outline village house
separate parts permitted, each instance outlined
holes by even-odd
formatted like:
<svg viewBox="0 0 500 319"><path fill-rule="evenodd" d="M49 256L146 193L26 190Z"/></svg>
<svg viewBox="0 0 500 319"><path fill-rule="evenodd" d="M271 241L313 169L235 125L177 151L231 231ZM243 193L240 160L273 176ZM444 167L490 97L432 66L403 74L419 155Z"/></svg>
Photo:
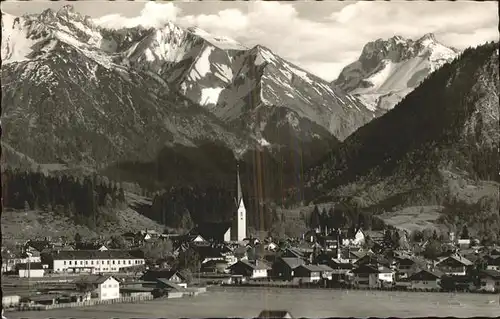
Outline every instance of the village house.
<svg viewBox="0 0 500 319"><path fill-rule="evenodd" d="M15 266L19 264L36 263L41 263L41 254L37 250L33 250L25 251L16 254L6 249L2 250L2 272L8 272L16 270Z"/></svg>
<svg viewBox="0 0 500 319"><path fill-rule="evenodd" d="M365 240L367 236L368 237L371 239L374 244L378 244L380 245L382 244L384 239L385 233L384 231L379 231L369 230L371 231L366 230L367 231L364 231Z"/></svg>
<svg viewBox="0 0 500 319"><path fill-rule="evenodd" d="M489 254L491 256L499 256L500 258L500 248L496 248L496 247L492 249L491 250Z"/></svg>
<svg viewBox="0 0 500 319"><path fill-rule="evenodd" d="M499 292L500 290L500 271L494 270L482 270L479 275L480 281L480 285L479 290L491 292Z"/></svg>
<svg viewBox="0 0 500 319"><path fill-rule="evenodd" d="M247 260L239 260L238 262L228 267L229 272L233 275L240 275L247 278L252 279L262 279L268 277L268 271L270 268L264 261L258 260L252 262Z"/></svg>
<svg viewBox="0 0 500 319"><path fill-rule="evenodd" d="M378 279L385 285L391 285L394 283L395 279L395 274L393 270L387 267L383 266L379 266L378 268L379 274Z"/></svg>
<svg viewBox="0 0 500 319"><path fill-rule="evenodd" d="M229 242L231 239L231 226L232 226L231 222L218 222L220 223L212 222L207 222L199 224L188 233L191 235L199 235L208 241L215 242Z"/></svg>
<svg viewBox="0 0 500 319"><path fill-rule="evenodd" d="M436 264L436 267L446 275L465 276L469 268L473 266L473 263L467 259L459 255L453 255L444 258Z"/></svg>
<svg viewBox="0 0 500 319"><path fill-rule="evenodd" d="M224 273L226 272L229 265L227 261L225 260L211 260L206 262L201 265L201 272L204 273Z"/></svg>
<svg viewBox="0 0 500 319"><path fill-rule="evenodd" d="M307 257L305 256L303 252L300 251L295 248L286 248L282 254L281 253L281 257L294 258L300 258L306 260Z"/></svg>
<svg viewBox="0 0 500 319"><path fill-rule="evenodd" d="M374 288L379 287L383 285L393 285L394 281L394 272L390 269L381 265L377 266L368 264L363 264L351 272L354 276L354 283L359 287L370 288Z"/></svg>
<svg viewBox="0 0 500 319"><path fill-rule="evenodd" d="M307 265L304 264L300 265L294 269L293 282L298 282L299 284L304 283L316 283L320 281L321 279L322 268L317 265L309 264Z"/></svg>
<svg viewBox="0 0 500 319"><path fill-rule="evenodd" d="M366 265L362 265L352 271L353 277L353 283L356 287L361 288L380 288L380 283L378 278L380 273L378 269L374 267Z"/></svg>
<svg viewBox="0 0 500 319"><path fill-rule="evenodd" d="M20 278L35 278L44 277L46 269L48 268L48 265L44 265L39 262L35 262L37 263L26 263L18 264L15 266L17 270L18 274Z"/></svg>
<svg viewBox="0 0 500 319"><path fill-rule="evenodd" d="M94 275L90 275L79 278L75 283L77 287L80 291L89 292L91 293L91 299L104 300L115 299L120 297L120 280L119 280L112 276Z"/></svg>
<svg viewBox="0 0 500 319"><path fill-rule="evenodd" d="M314 243L318 241L319 236L317 232L314 230L309 230L303 234L303 240L310 243Z"/></svg>
<svg viewBox="0 0 500 319"><path fill-rule="evenodd" d="M318 264L316 265L320 268L321 276L322 279L331 281L333 278L333 269L327 265L322 264Z"/></svg>
<svg viewBox="0 0 500 319"><path fill-rule="evenodd" d="M265 243L265 250L274 252L278 250L279 248L279 247L276 243L272 242L268 242L270 243Z"/></svg>
<svg viewBox="0 0 500 319"><path fill-rule="evenodd" d="M16 258L15 254L10 251L6 249L2 249L1 253L2 261L2 273L9 272L13 270L16 263Z"/></svg>
<svg viewBox="0 0 500 319"><path fill-rule="evenodd" d="M412 258L406 257L402 258L396 258L395 261L395 267L397 271L397 275L399 279L405 278L416 269L417 265L416 261Z"/></svg>
<svg viewBox="0 0 500 319"><path fill-rule="evenodd" d="M354 263L356 266L365 265L371 265L376 267L381 266L390 267L392 266L392 262L388 259L383 256L374 254L372 253L368 253L359 259Z"/></svg>
<svg viewBox="0 0 500 319"><path fill-rule="evenodd" d="M427 289L433 290L441 288L440 283L441 278L444 274L439 271L433 271L424 269L415 273L409 277L411 284L410 288L418 290L422 289L426 290Z"/></svg>
<svg viewBox="0 0 500 319"><path fill-rule="evenodd" d="M225 258L222 254L222 252L220 248L212 246L203 245L193 245L189 248L197 253L200 257L201 263L203 264L209 261L215 260L220 261L226 260L225 259Z"/></svg>
<svg viewBox="0 0 500 319"><path fill-rule="evenodd" d="M24 251L32 251L33 253L36 251L41 254L44 251L52 249L54 245L51 242L47 236L45 239L41 240L28 240L24 245Z"/></svg>
<svg viewBox="0 0 500 319"><path fill-rule="evenodd" d="M332 235L324 236L318 236L318 240L317 241L325 250L329 251L336 250L339 246L339 239L336 233Z"/></svg>
<svg viewBox="0 0 500 319"><path fill-rule="evenodd" d="M332 281L337 282L347 282L352 274L352 270L355 268L353 264L343 262L342 260L334 259L333 261L327 264L333 270L332 273Z"/></svg>
<svg viewBox="0 0 500 319"><path fill-rule="evenodd" d="M359 250L353 250L349 248L341 250L340 255L337 259L339 259L344 263L349 263L353 264L360 259L364 257L367 253L367 252Z"/></svg>
<svg viewBox="0 0 500 319"><path fill-rule="evenodd" d="M160 233L158 231L151 229L140 230L139 233L141 235L145 237L143 238L149 240L152 239L156 239L160 237Z"/></svg>
<svg viewBox="0 0 500 319"><path fill-rule="evenodd" d="M176 270L164 269L156 269L154 270L149 270L144 273L140 278L140 280L145 281L153 282L157 280L163 279L170 282L185 288L187 288L187 281L185 277L181 273Z"/></svg>
<svg viewBox="0 0 500 319"><path fill-rule="evenodd" d="M284 310L263 310L258 316L258 318L271 318L275 319L280 318L287 318L292 319L293 317L288 311Z"/></svg>
<svg viewBox="0 0 500 319"><path fill-rule="evenodd" d="M365 242L365 236L364 232L360 229L354 230L355 229L351 229L343 233L342 238L342 245L345 246L352 246L357 247L362 246Z"/></svg>
<svg viewBox="0 0 500 319"><path fill-rule="evenodd" d="M500 256L490 255L485 257L487 264L487 270L493 270L500 271Z"/></svg>
<svg viewBox="0 0 500 319"><path fill-rule="evenodd" d="M80 243L75 243L74 248L76 250L93 250L104 251L109 249L104 245L105 244L95 242L78 242Z"/></svg>
<svg viewBox="0 0 500 319"><path fill-rule="evenodd" d="M278 257L272 265L272 277L279 278L285 280L292 280L294 276L294 271L298 266L306 264L302 258L294 257Z"/></svg>
<svg viewBox="0 0 500 319"><path fill-rule="evenodd" d="M472 247L471 246L471 240L468 238L460 238L462 239L458 239L458 245L460 249L464 249Z"/></svg>
<svg viewBox="0 0 500 319"><path fill-rule="evenodd" d="M21 255L21 258L26 259L26 262L41 262L41 251L31 246L26 246L24 249L24 250Z"/></svg>
<svg viewBox="0 0 500 319"><path fill-rule="evenodd" d="M52 270L56 273L62 273L66 272L71 273L87 272L102 273L119 272L135 266L144 265L145 261L144 258L138 258L131 255L129 251L115 250L91 251L76 250L72 251L61 251L53 253L50 257L53 265Z"/></svg>

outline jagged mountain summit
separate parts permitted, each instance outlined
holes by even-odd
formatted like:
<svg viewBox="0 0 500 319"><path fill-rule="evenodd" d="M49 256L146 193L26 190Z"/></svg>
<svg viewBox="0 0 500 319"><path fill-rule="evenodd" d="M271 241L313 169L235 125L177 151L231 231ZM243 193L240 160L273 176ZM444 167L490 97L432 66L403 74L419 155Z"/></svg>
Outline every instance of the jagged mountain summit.
<svg viewBox="0 0 500 319"><path fill-rule="evenodd" d="M49 9L41 13L16 17L2 12L2 103L7 143L15 149L37 160L108 162L124 157L149 158L167 142L195 146L200 139L221 141L237 153L253 147L281 147L285 145L295 145L299 148L312 144L328 148L374 118L374 114L355 98L275 55L268 49L259 46L249 49L233 40L211 35L197 28L183 29L169 22L158 28L139 27L120 29L108 29L96 25L92 19L75 12L71 6L66 6L56 12ZM70 144L67 140L68 135L76 139Z"/></svg>
<svg viewBox="0 0 500 319"><path fill-rule="evenodd" d="M405 96L418 86L426 77L446 63L451 61L458 55L459 51L453 48L447 47L437 41L433 34L429 33L416 40L406 39L400 36L395 36L386 40L380 39L366 44L358 60L345 67L333 83L358 98L373 110L377 109L384 112L392 108Z"/></svg>
<svg viewBox="0 0 500 319"><path fill-rule="evenodd" d="M249 147L251 138L233 130L209 113L199 109L188 100L177 94L156 78L138 70L128 69L113 63L112 56L99 48L104 45L100 31L89 18L83 18L68 8L55 12L48 10L39 15L15 17L2 13L2 127L5 133L2 137L13 149L41 163L65 163L89 165L93 167L114 162L125 158L129 160L151 160L155 157L159 149L169 143L196 146L199 140L219 140L233 149Z"/></svg>
<svg viewBox="0 0 500 319"><path fill-rule="evenodd" d="M318 166L310 171L309 180L312 198L326 197L361 198L365 206L380 206L384 212L396 207L427 205L441 205L443 201L456 198L473 202L487 198L495 203L498 216L498 202L499 172L500 110L498 92L500 85L498 43L491 43L472 49L467 49L453 61L433 73L417 88L409 94L393 109L359 129L347 139Z"/></svg>

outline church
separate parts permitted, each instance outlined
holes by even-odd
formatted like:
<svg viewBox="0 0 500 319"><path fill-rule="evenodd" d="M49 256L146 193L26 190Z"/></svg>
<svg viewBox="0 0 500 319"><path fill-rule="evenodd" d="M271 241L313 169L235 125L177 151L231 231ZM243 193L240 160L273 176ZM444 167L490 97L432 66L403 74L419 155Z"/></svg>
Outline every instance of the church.
<svg viewBox="0 0 500 319"><path fill-rule="evenodd" d="M198 224L195 228L190 231L189 235L199 235L206 241L226 242L235 241L240 242L247 238L247 217L239 173L239 167L238 165L237 174L237 194L235 198L234 214L231 222L207 222Z"/></svg>
<svg viewBox="0 0 500 319"><path fill-rule="evenodd" d="M235 241L243 241L247 236L246 232L247 230L247 223L246 208L244 202L239 172L239 164L237 170L237 196L235 199L236 212L236 216L233 217L233 221L231 229L231 239Z"/></svg>

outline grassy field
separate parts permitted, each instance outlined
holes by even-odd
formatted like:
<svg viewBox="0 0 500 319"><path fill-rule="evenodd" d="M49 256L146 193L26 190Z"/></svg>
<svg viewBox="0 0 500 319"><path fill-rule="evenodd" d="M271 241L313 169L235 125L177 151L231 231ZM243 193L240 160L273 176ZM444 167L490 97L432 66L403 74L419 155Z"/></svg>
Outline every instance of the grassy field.
<svg viewBox="0 0 500 319"><path fill-rule="evenodd" d="M437 220L440 216L441 206L415 206L413 207L409 207L392 212L387 212L378 216L387 224L401 229L405 229L409 231L415 230L419 230L421 231L427 228L434 229L440 228L437 224Z"/></svg>
<svg viewBox="0 0 500 319"><path fill-rule="evenodd" d="M162 317L175 318L240 317L249 318L256 317L264 309L286 309L296 318L303 317L315 318L324 317L417 317L439 316L470 317L476 316L485 317L492 317L497 316L499 312L498 295L433 293L330 290L310 289L256 288L218 288L212 288L205 294L190 298L151 301L133 304L119 304L81 308L55 310L40 312L9 313L8 318L13 319L43 317L84 319L83 318L105 319L114 318L157 318Z"/></svg>

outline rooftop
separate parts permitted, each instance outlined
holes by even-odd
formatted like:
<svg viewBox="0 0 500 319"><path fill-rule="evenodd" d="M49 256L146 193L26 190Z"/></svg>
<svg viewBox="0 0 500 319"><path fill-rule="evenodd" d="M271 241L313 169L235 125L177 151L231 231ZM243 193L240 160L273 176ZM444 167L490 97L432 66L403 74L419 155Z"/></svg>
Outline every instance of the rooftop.
<svg viewBox="0 0 500 319"><path fill-rule="evenodd" d="M77 260L84 259L82 260L89 259L139 259L131 255L130 251L118 250L106 250L102 251L94 250L75 250L71 251L58 251L53 254L53 260Z"/></svg>

